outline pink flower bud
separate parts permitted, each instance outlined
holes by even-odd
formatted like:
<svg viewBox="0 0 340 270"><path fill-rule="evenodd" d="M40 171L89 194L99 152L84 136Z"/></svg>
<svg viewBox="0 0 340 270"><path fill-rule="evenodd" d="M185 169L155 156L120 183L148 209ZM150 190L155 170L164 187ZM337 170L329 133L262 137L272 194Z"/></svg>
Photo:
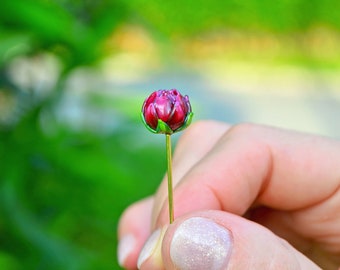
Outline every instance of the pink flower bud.
<svg viewBox="0 0 340 270"><path fill-rule="evenodd" d="M144 123L149 130L154 133L160 133L171 134L178 131L182 130L187 127L190 123L193 115L190 104L188 96L183 96L175 89L170 90L159 90L152 93L144 102L142 109L142 119Z"/></svg>

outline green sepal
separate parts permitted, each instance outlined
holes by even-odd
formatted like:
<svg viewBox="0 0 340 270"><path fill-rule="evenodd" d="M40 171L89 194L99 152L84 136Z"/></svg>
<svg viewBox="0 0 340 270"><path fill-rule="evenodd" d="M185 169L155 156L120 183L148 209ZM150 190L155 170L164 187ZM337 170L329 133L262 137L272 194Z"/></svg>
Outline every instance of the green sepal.
<svg viewBox="0 0 340 270"><path fill-rule="evenodd" d="M158 119L158 123L156 129L151 128L146 122L144 117L143 113L141 113L141 117L142 121L147 129L151 132L155 134L168 134L170 135L176 132L182 131L183 130L189 126L191 124L193 116L193 112L190 112L187 116L185 121L182 126L174 131L163 121L160 119Z"/></svg>
<svg viewBox="0 0 340 270"><path fill-rule="evenodd" d="M174 132L178 132L183 130L189 126L191 124L193 116L193 112L190 112L187 116L185 121L183 125L174 131Z"/></svg>
<svg viewBox="0 0 340 270"><path fill-rule="evenodd" d="M156 133L168 134L170 135L174 133L172 129L163 121L159 119L158 120L158 124L156 129Z"/></svg>
<svg viewBox="0 0 340 270"><path fill-rule="evenodd" d="M151 128L147 123L145 120L143 113L141 113L141 118L143 123L147 129L151 132L155 134L170 134L170 136L173 132L169 126L163 121L159 119L158 118L158 123L156 129Z"/></svg>

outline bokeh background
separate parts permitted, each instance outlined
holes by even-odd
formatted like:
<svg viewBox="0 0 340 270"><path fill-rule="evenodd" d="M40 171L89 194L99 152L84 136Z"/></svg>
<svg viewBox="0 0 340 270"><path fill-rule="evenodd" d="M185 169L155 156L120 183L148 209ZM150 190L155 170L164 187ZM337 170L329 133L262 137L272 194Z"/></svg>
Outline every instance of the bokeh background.
<svg viewBox="0 0 340 270"><path fill-rule="evenodd" d="M150 133L141 125L140 108L145 97L153 90L176 88L190 96L195 114L194 120L210 118L235 123L247 121L271 125L340 138L340 2L336 0L285 0L279 1L257 0L200 1L116 0L2 0L0 11L0 270L47 269L52 270L119 269L116 257L116 232L118 219L124 208L134 201L154 192L165 171L164 137Z"/></svg>

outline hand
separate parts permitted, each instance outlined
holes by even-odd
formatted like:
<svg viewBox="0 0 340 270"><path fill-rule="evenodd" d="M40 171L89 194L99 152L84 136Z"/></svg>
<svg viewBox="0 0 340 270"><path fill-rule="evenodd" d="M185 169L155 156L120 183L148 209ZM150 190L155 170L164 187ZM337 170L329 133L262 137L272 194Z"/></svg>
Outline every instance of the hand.
<svg viewBox="0 0 340 270"><path fill-rule="evenodd" d="M175 222L168 226L166 178L155 195L129 207L121 217L119 229L119 262L128 269L136 269L137 259L140 269L171 269L192 270L209 269L213 270L226 269L318 269L338 269L340 262L340 142L336 140L267 127L248 124L242 124L231 127L225 124L211 121L195 123L185 131L179 141L174 155L173 166ZM142 246L147 241L141 253Z"/></svg>

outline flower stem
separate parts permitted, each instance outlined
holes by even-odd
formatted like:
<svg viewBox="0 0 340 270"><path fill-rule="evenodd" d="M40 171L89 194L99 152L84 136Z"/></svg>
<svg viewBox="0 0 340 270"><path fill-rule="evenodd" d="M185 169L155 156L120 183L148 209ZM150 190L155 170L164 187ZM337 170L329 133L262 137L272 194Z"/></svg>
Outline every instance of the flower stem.
<svg viewBox="0 0 340 270"><path fill-rule="evenodd" d="M167 166L167 170L168 190L168 194L169 214L169 218L170 224L173 223L174 219L174 214L173 197L172 170L172 163L171 136L170 134L166 134L166 150Z"/></svg>

